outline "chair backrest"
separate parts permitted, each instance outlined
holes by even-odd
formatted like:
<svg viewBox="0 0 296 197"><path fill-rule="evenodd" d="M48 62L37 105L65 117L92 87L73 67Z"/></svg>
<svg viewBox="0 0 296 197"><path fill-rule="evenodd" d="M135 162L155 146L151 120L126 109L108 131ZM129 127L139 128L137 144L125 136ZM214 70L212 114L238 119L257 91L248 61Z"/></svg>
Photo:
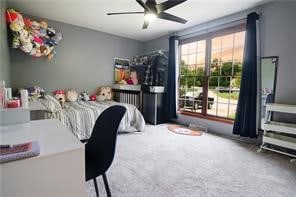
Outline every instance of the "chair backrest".
<svg viewBox="0 0 296 197"><path fill-rule="evenodd" d="M105 172L109 168L112 163L115 153L116 141L118 130L119 125L126 111L126 107L115 105L117 106L112 106L103 111L97 119L92 132L91 136L89 140L85 145L86 179L88 180L92 178L100 175ZM90 167L95 165L95 168Z"/></svg>

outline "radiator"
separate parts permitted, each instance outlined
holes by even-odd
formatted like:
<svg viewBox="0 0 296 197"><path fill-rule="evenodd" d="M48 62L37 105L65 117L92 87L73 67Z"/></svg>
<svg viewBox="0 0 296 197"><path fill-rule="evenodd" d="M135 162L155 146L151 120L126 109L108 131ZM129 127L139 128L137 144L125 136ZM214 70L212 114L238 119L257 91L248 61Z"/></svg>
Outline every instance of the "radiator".
<svg viewBox="0 0 296 197"><path fill-rule="evenodd" d="M135 106L141 111L142 106L141 108L142 103L141 98L141 93L140 91L136 91L118 90L113 90L114 96L114 100L118 102L130 104Z"/></svg>

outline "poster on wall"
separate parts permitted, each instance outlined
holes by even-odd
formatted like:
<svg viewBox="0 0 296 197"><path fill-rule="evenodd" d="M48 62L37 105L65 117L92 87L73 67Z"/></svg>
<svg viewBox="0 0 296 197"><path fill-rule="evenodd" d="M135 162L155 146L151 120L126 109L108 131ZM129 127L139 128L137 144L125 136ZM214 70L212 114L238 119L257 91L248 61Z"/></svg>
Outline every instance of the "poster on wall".
<svg viewBox="0 0 296 197"><path fill-rule="evenodd" d="M130 60L128 59L118 58L114 58L114 80L115 84L126 84L126 79L128 79L130 75Z"/></svg>

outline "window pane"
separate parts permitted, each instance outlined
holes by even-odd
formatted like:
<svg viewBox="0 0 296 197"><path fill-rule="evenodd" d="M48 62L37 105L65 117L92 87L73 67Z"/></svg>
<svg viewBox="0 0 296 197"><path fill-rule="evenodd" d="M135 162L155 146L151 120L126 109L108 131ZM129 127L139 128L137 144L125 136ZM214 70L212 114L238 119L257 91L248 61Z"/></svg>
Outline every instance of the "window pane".
<svg viewBox="0 0 296 197"><path fill-rule="evenodd" d="M243 46L244 45L245 37L245 31L241 32L239 32L234 34L234 37L235 41L234 42L235 46Z"/></svg>
<svg viewBox="0 0 296 197"><path fill-rule="evenodd" d="M220 71L221 57L221 51L219 50L212 50L211 59L211 77L212 75L215 76L220 75Z"/></svg>
<svg viewBox="0 0 296 197"><path fill-rule="evenodd" d="M208 78L208 92L207 91L208 98L206 98L207 102L207 113L216 116L228 118L234 118L239 95L242 69L243 54L244 50L245 31L244 31L213 38L209 36L207 39L198 41L187 44L182 46L181 55L182 61L180 65L181 71L179 91L179 105L182 110L201 113L202 105L206 105L203 98L203 85L204 79ZM211 38L211 49L210 54L207 54L207 40ZM210 76L207 78L205 70L209 66L210 68ZM210 57L210 65L208 65L205 57L209 55Z"/></svg>
<svg viewBox="0 0 296 197"><path fill-rule="evenodd" d="M230 76L232 75L232 71L233 67L232 66L232 62L226 62L222 64L221 69L221 76Z"/></svg>
<svg viewBox="0 0 296 197"><path fill-rule="evenodd" d="M187 75L188 65L184 62L186 61L181 61L180 70L180 74L183 75Z"/></svg>
<svg viewBox="0 0 296 197"><path fill-rule="evenodd" d="M196 53L197 51L197 42L192 42L194 43L189 43L189 54Z"/></svg>
<svg viewBox="0 0 296 197"><path fill-rule="evenodd" d="M234 48L234 52L233 57L234 62L239 62L240 64L243 60L243 54L244 50L243 46L237 46Z"/></svg>
<svg viewBox="0 0 296 197"><path fill-rule="evenodd" d="M205 52L199 52L201 53L197 53L197 64L204 64L205 62Z"/></svg>
<svg viewBox="0 0 296 197"><path fill-rule="evenodd" d="M222 37L222 48L225 48L223 49L228 48L232 48L233 46L234 39L233 41L234 37L233 34L228 34L230 35L226 35Z"/></svg>
<svg viewBox="0 0 296 197"><path fill-rule="evenodd" d="M197 46L198 44L197 51L198 52L205 52L206 46L206 41L204 40L200 41L198 41Z"/></svg>
<svg viewBox="0 0 296 197"><path fill-rule="evenodd" d="M235 117L236 110L237 108L237 104L230 104L229 109L229 113L228 118L234 119Z"/></svg>
<svg viewBox="0 0 296 197"><path fill-rule="evenodd" d="M184 77L180 79L179 94L179 108L183 110L195 112L201 112L201 102L202 98L201 97L202 95L203 77Z"/></svg>
<svg viewBox="0 0 296 197"><path fill-rule="evenodd" d="M218 90L217 92L218 84L218 77L211 77L209 78L209 82L208 99L208 108L207 113L211 115L217 115L217 104Z"/></svg>
<svg viewBox="0 0 296 197"><path fill-rule="evenodd" d="M204 78L203 76L201 77L197 77L195 78L195 82L193 90L193 96L192 94L193 100L193 111L196 112L201 113L202 108L203 96L202 91L203 93L203 82Z"/></svg>
<svg viewBox="0 0 296 197"><path fill-rule="evenodd" d="M182 76L181 78L180 76L179 87L179 109L183 109L185 106L185 97L187 89L187 78L186 76Z"/></svg>
<svg viewBox="0 0 296 197"><path fill-rule="evenodd" d="M229 105L231 96L231 92L230 85L231 77L219 77L218 81L219 87L220 88L217 88L218 93L217 106L218 104L217 114L218 116L225 117L227 118L229 115Z"/></svg>
<svg viewBox="0 0 296 197"><path fill-rule="evenodd" d="M181 46L181 51L182 55L184 55L188 54L188 44L185 44Z"/></svg>
<svg viewBox="0 0 296 197"><path fill-rule="evenodd" d="M196 54L191 54L187 57L189 57L188 65L195 65L196 63Z"/></svg>
<svg viewBox="0 0 296 197"><path fill-rule="evenodd" d="M188 63L188 55L182 55L181 58L183 62L184 60L183 64L187 65ZM181 63L182 65L182 62Z"/></svg>
<svg viewBox="0 0 296 197"><path fill-rule="evenodd" d="M223 63L228 62L232 62L233 58L233 48L225 48L223 49L222 50L221 56L221 60Z"/></svg>
<svg viewBox="0 0 296 197"><path fill-rule="evenodd" d="M204 76L205 74L205 64L198 64L195 66L195 70L194 75L197 76Z"/></svg>
<svg viewBox="0 0 296 197"><path fill-rule="evenodd" d="M212 41L212 50L222 49L221 48L221 40L222 42L221 37L215 37L217 38L213 38Z"/></svg>
<svg viewBox="0 0 296 197"><path fill-rule="evenodd" d="M242 64L240 63L235 63L233 66L233 76L239 77L239 82L236 83L237 87L239 87L240 83L240 79L242 72Z"/></svg>

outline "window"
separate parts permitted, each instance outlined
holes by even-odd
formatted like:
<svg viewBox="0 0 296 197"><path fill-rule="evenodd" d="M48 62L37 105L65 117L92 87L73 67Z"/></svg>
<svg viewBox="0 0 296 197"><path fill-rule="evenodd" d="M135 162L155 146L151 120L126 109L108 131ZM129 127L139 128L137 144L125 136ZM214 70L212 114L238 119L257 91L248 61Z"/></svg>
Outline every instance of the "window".
<svg viewBox="0 0 296 197"><path fill-rule="evenodd" d="M180 65L179 88L179 111L187 111L226 118L233 119L235 115L239 93L241 76L245 34L244 29L240 28L225 31L217 32L201 37L197 37L193 41L182 43L180 47L181 58Z"/></svg>

